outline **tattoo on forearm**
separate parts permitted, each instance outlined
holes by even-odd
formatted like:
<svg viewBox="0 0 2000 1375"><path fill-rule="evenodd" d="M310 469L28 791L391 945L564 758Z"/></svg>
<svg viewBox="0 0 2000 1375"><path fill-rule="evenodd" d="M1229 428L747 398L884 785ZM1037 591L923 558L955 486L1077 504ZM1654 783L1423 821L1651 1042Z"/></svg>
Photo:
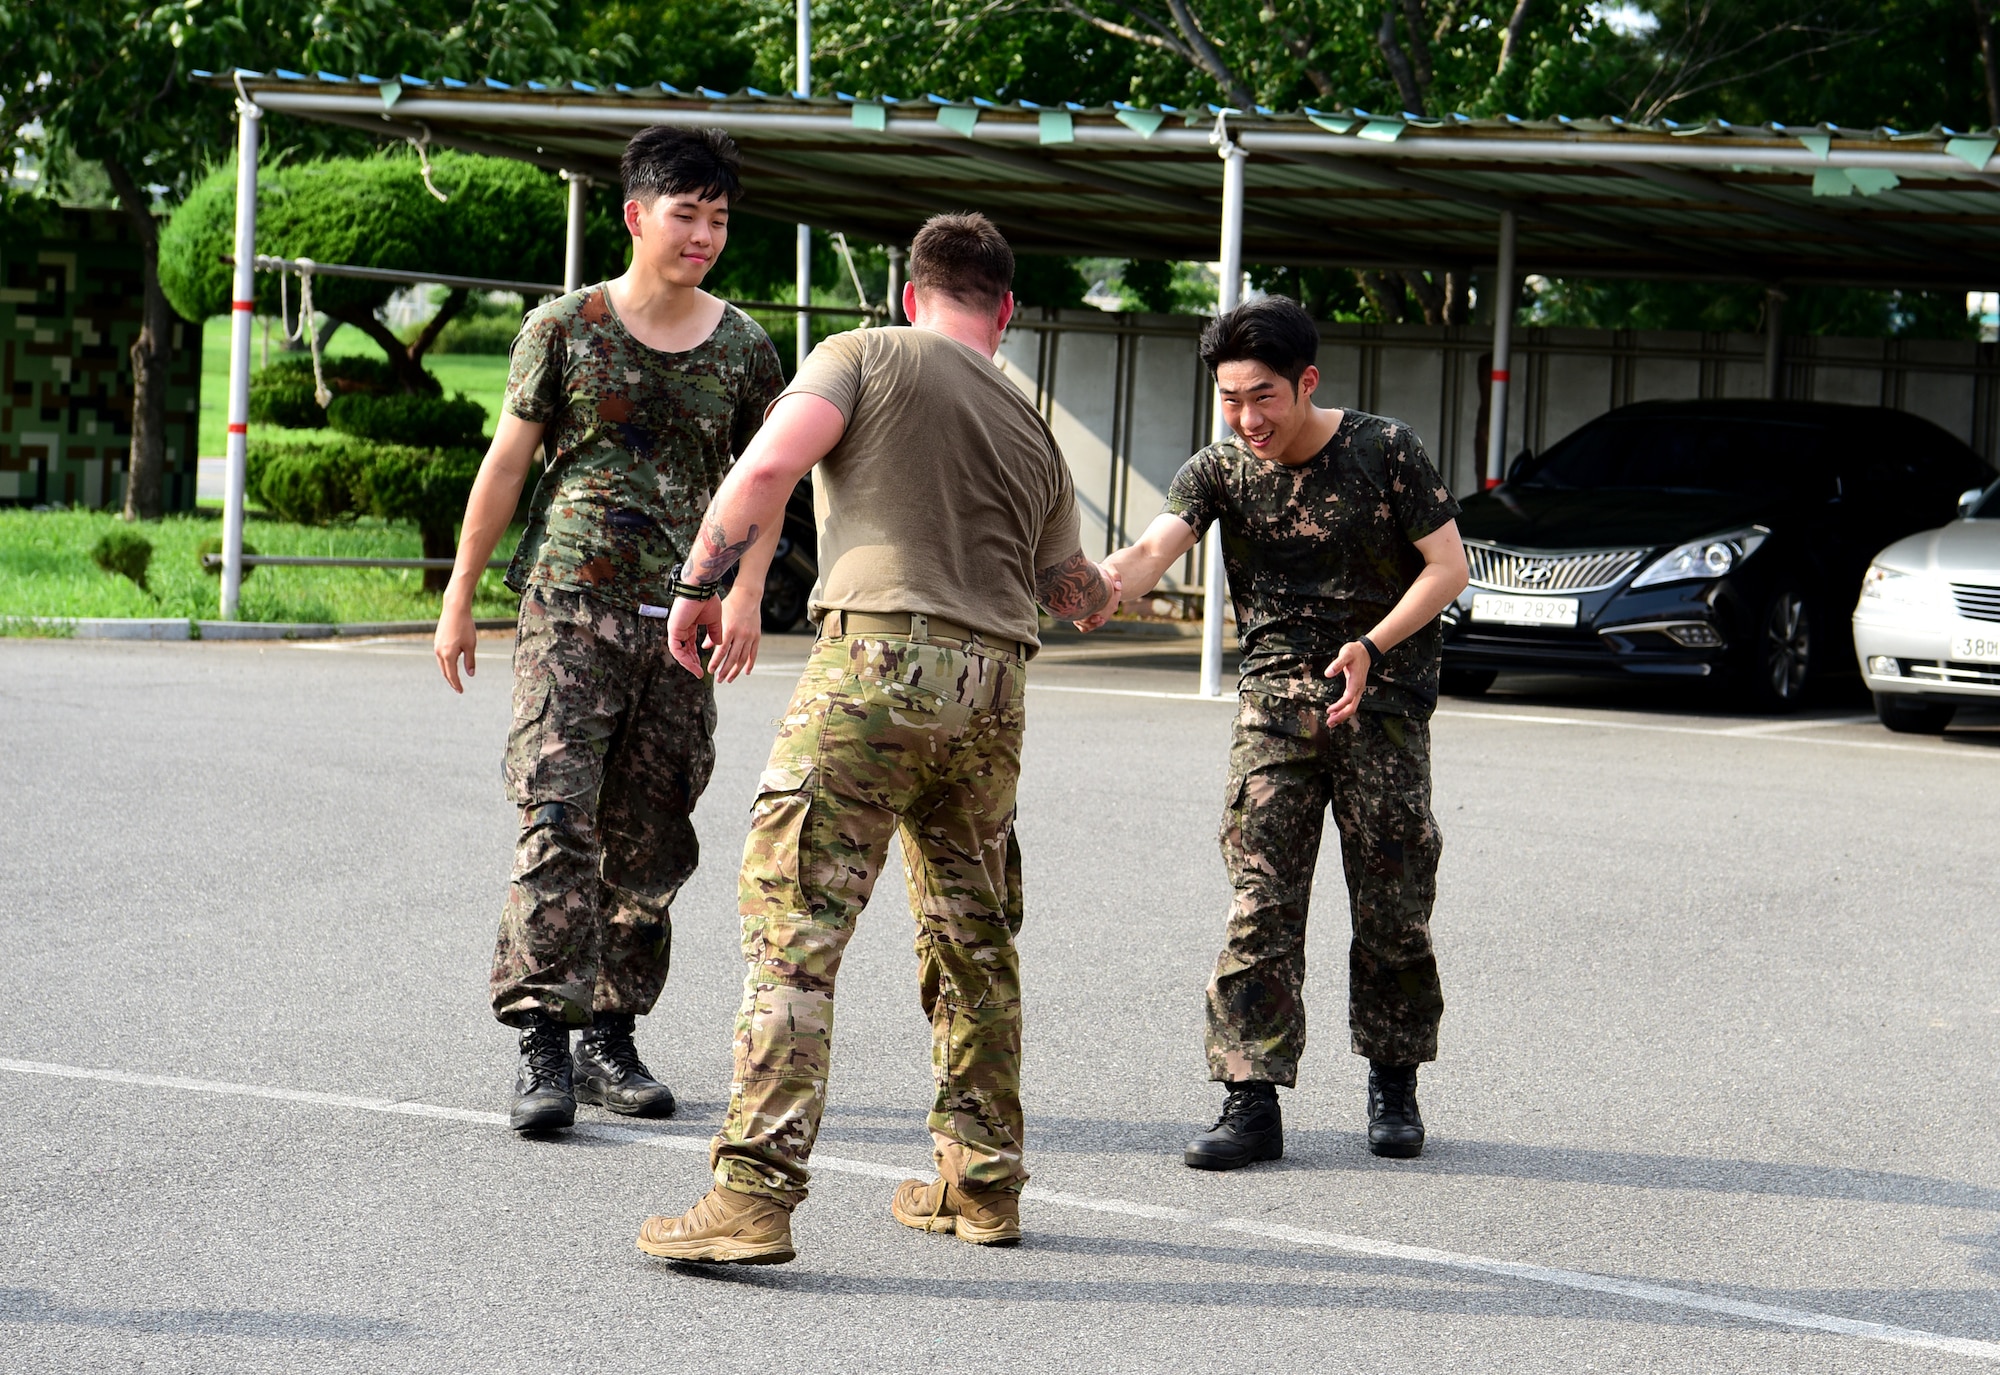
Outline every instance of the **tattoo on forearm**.
<svg viewBox="0 0 2000 1375"><path fill-rule="evenodd" d="M1079 551L1060 564L1037 571L1035 578L1035 599L1054 616L1069 620L1086 619L1104 608L1110 598L1110 588L1096 564Z"/></svg>
<svg viewBox="0 0 2000 1375"><path fill-rule="evenodd" d="M743 539L731 542L726 531L714 516L710 515L704 519L698 538L698 550L690 560L686 575L691 581L704 584L720 580L755 542L759 527L753 524L748 527L748 533Z"/></svg>

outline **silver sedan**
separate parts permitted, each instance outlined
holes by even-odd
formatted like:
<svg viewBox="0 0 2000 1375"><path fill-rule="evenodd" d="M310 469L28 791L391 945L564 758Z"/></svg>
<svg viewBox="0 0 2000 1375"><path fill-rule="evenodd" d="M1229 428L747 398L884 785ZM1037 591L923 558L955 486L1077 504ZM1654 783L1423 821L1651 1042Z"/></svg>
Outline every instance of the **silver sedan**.
<svg viewBox="0 0 2000 1375"><path fill-rule="evenodd" d="M1961 499L1960 518L1943 527L1904 538L1882 550L1868 568L1852 621L1855 650L1881 722L1894 732L1941 733L1962 704L2000 704L2000 482L1982 491L1970 491Z"/></svg>

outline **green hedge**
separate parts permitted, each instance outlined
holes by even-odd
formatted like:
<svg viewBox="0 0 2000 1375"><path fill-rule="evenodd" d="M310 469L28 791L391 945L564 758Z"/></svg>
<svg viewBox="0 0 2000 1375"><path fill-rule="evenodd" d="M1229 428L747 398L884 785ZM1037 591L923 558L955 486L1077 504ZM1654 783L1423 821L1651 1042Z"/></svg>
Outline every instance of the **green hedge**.
<svg viewBox="0 0 2000 1375"><path fill-rule="evenodd" d="M461 394L452 399L427 396L356 393L335 397L326 410L326 422L339 432L370 441L436 449L482 446L485 408Z"/></svg>
<svg viewBox="0 0 2000 1375"><path fill-rule="evenodd" d="M249 421L295 429L324 428L328 423L328 411L319 406L316 395L313 368L310 355L282 357L259 370L252 378L249 396ZM321 375L337 398L348 395L369 395L394 391L397 384L388 360L359 356L322 359Z"/></svg>

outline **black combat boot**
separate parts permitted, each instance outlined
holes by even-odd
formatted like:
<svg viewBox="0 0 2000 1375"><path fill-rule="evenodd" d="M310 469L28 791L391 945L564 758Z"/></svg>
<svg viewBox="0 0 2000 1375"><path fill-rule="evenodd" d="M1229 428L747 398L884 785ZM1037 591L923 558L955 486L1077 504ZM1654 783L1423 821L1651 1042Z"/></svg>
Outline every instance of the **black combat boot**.
<svg viewBox="0 0 2000 1375"><path fill-rule="evenodd" d="M1425 1139L1425 1132L1416 1097L1417 1065L1398 1066L1371 1061L1368 1088L1368 1136L1371 1153L1381 1157L1414 1158L1421 1154Z"/></svg>
<svg viewBox="0 0 2000 1375"><path fill-rule="evenodd" d="M524 1133L555 1131L570 1127L575 1119L575 1097L573 1092L568 1028L540 1012L531 1014L519 1033L520 1063L510 1111L510 1127Z"/></svg>
<svg viewBox="0 0 2000 1375"><path fill-rule="evenodd" d="M1184 1150L1184 1162L1188 1167L1207 1170L1231 1170L1256 1162L1280 1159L1283 1154L1282 1118L1275 1085L1264 1080L1228 1084L1228 1094L1220 1117L1213 1128L1195 1137Z"/></svg>
<svg viewBox="0 0 2000 1375"><path fill-rule="evenodd" d="M677 1108L672 1090L655 1080L638 1055L633 1037L634 1014L599 1012L577 1042L574 1065L577 1100L600 1105L619 1114L643 1117L670 1117Z"/></svg>

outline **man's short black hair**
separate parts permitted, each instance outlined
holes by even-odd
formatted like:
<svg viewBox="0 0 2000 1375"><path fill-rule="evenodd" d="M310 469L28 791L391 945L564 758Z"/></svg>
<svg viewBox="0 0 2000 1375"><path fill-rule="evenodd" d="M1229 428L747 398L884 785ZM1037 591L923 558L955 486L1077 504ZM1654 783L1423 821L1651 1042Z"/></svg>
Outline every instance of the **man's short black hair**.
<svg viewBox="0 0 2000 1375"><path fill-rule="evenodd" d="M1272 294L1213 318L1204 329L1200 344L1200 357L1213 376L1221 364L1236 361L1258 361L1296 386L1306 368L1315 364L1320 341L1318 330L1308 313L1292 298Z"/></svg>
<svg viewBox="0 0 2000 1375"><path fill-rule="evenodd" d="M657 125L642 129L628 142L621 159L624 198L649 204L661 197L690 194L705 200L724 199L733 207L741 196L741 155L731 136L717 127L687 128Z"/></svg>

